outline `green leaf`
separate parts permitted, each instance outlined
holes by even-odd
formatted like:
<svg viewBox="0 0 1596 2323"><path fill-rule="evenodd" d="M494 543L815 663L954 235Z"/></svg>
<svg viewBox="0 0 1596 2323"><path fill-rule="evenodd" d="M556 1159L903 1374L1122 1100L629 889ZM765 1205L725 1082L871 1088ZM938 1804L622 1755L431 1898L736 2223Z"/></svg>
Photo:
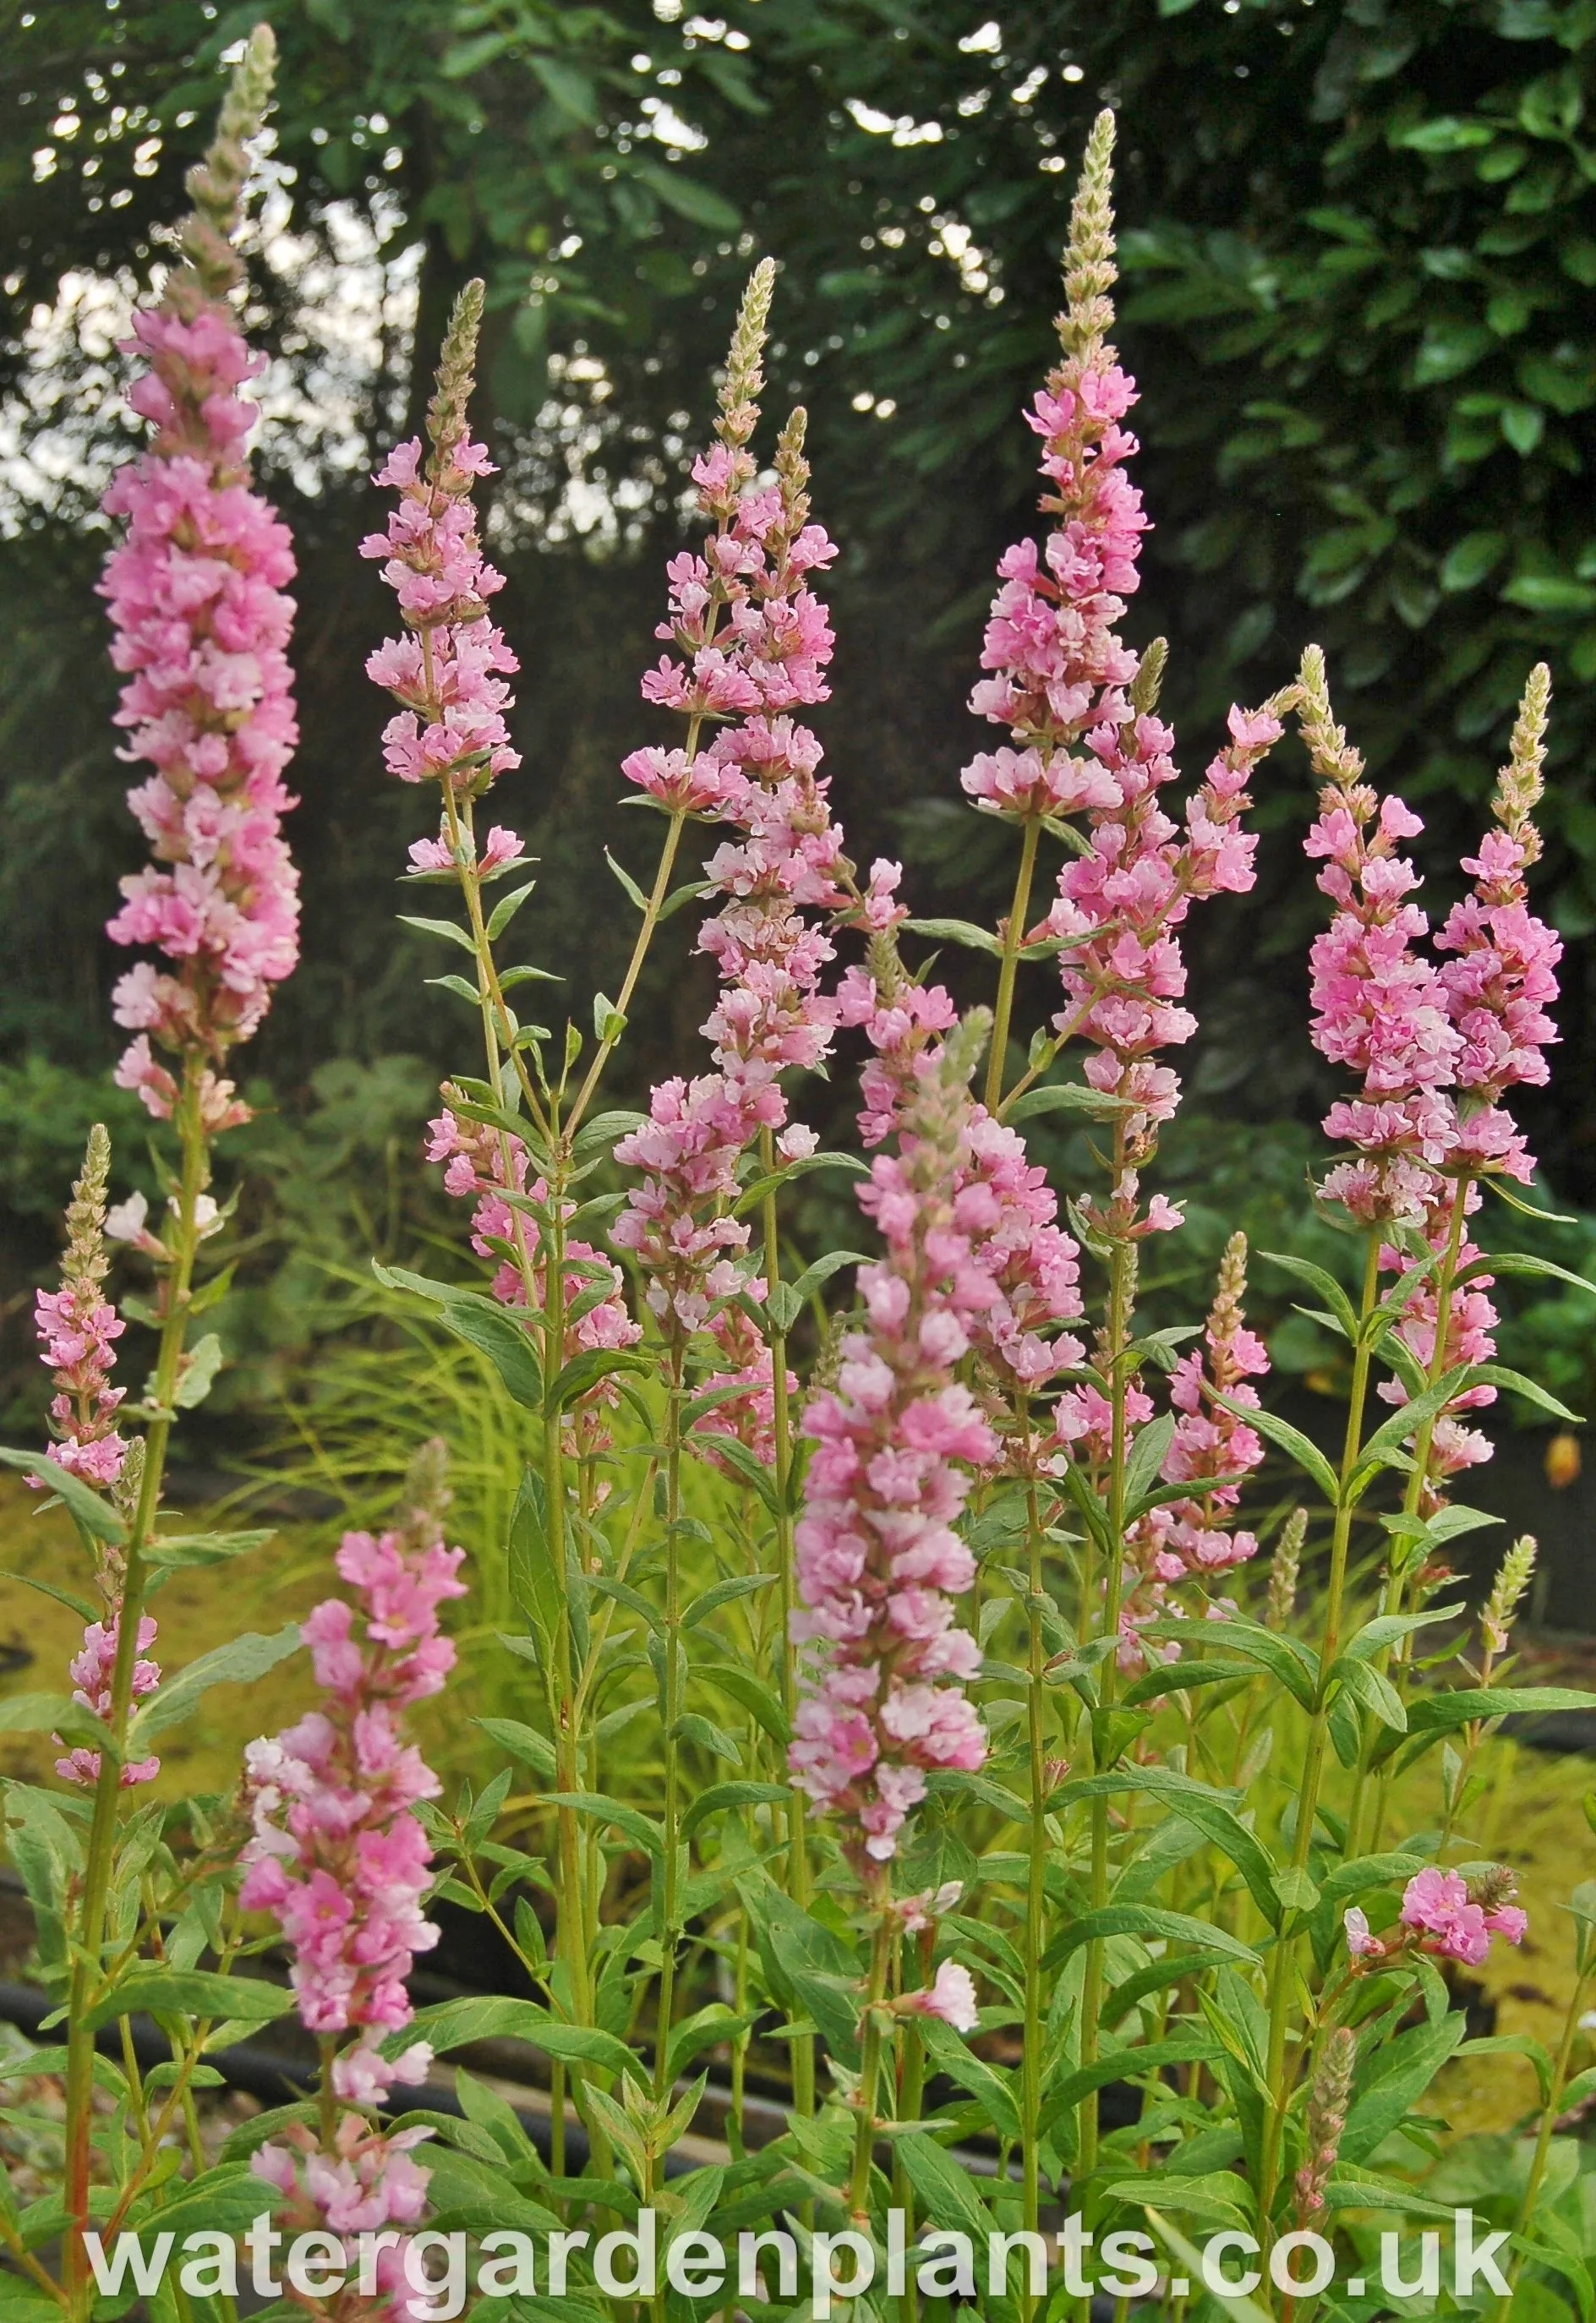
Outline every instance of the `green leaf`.
<svg viewBox="0 0 1596 2323"><path fill-rule="evenodd" d="M868 1175L868 1166L859 1156L841 1152L826 1152L803 1156L752 1181L740 1194L732 1214L739 1217L748 1214L761 1204L766 1195L794 1179L820 1171L838 1171L854 1176Z"/></svg>
<svg viewBox="0 0 1596 2323"><path fill-rule="evenodd" d="M1188 2281L1195 2285L1203 2282L1203 2254L1158 2208L1143 2201L1143 2214L1155 2235L1166 2245ZM1267 2312L1244 2293L1215 2290L1206 2295L1233 2323L1271 2323ZM1160 0L1160 10L1167 7L1169 0Z"/></svg>
<svg viewBox="0 0 1596 2323"><path fill-rule="evenodd" d="M157 1569L204 1568L225 1562L261 1547L276 1537L272 1528L234 1532L166 1536L151 1543L146 1552L146 1563Z"/></svg>
<svg viewBox="0 0 1596 2323"><path fill-rule="evenodd" d="M1348 1340L1355 1345L1358 1337L1358 1317L1344 1290L1326 1270L1293 1254L1260 1251L1257 1257L1299 1279L1312 1288L1331 1310Z"/></svg>
<svg viewBox="0 0 1596 2323"><path fill-rule="evenodd" d="M495 941L506 930L520 907L535 890L538 881L531 879L502 896L496 904L487 923L486 932L490 941Z"/></svg>
<svg viewBox="0 0 1596 2323"><path fill-rule="evenodd" d="M373 1263L373 1271L385 1286L408 1291L433 1304L445 1328L490 1358L512 1399L527 1409L543 1411L543 1378L537 1353L522 1323L506 1307L455 1286L440 1283L402 1268L389 1269Z"/></svg>
<svg viewBox="0 0 1596 2323"><path fill-rule="evenodd" d="M1074 1917L1048 1948L1043 1965L1053 1972L1081 1945L1120 1934L1199 1946L1206 1951L1252 1966L1260 1964L1256 1951L1215 1925L1182 1913L1139 1904L1112 1904Z"/></svg>
<svg viewBox="0 0 1596 2323"><path fill-rule="evenodd" d="M1332 1681L1339 1680L1344 1691L1394 1732L1404 1733L1408 1731L1407 1712L1391 1682L1371 1664L1343 1655L1333 1666L1329 1675Z"/></svg>
<svg viewBox="0 0 1596 2323"><path fill-rule="evenodd" d="M1327 1459L1301 1430L1269 1409L1250 1408L1222 1395L1217 1400L1288 1455L1315 1484L1330 1505L1335 1505L1339 1496L1338 1478Z"/></svg>
<svg viewBox="0 0 1596 2323"><path fill-rule="evenodd" d="M472 1721L494 1743L521 1763L529 1766L545 1782L555 1780L557 1774L556 1757L552 1742L524 1722L507 1718L489 1716L477 1718Z"/></svg>
<svg viewBox="0 0 1596 2323"><path fill-rule="evenodd" d="M415 932L429 934L452 941L475 958L475 947L471 934L457 924L436 919L399 914L399 923Z"/></svg>
<svg viewBox="0 0 1596 2323"><path fill-rule="evenodd" d="M222 1366L224 1356L223 1345L217 1335L211 1333L202 1336L186 1356L173 1396L174 1405L180 1409L195 1409L206 1400Z"/></svg>
<svg viewBox="0 0 1596 2323"><path fill-rule="evenodd" d="M1478 585L1500 562L1509 545L1507 533L1496 530L1475 530L1455 542L1443 561L1438 575L1440 588L1446 592L1465 592Z"/></svg>
<svg viewBox="0 0 1596 2323"><path fill-rule="evenodd" d="M757 1574L732 1576L714 1584L692 1601L683 1617L683 1628L697 1627L723 1605L770 1587L776 1576Z"/></svg>
<svg viewBox="0 0 1596 2323"><path fill-rule="evenodd" d="M1546 614L1584 613L1596 609L1596 584L1558 575L1526 573L1516 575L1501 592L1504 601L1534 612Z"/></svg>
<svg viewBox="0 0 1596 2323"><path fill-rule="evenodd" d="M292 1989L254 1977L225 1975L210 1971L151 1967L141 1961L127 1977L85 2012L85 2028L93 2030L139 2012L237 2022L265 2023L293 2011L296 2004Z"/></svg>
<svg viewBox="0 0 1596 2323"><path fill-rule="evenodd" d="M115 1546L125 1544L128 1529L113 1507L80 1478L66 1471L41 1454L0 1447L0 1464L28 1474L48 1486L93 1537Z"/></svg>
<svg viewBox="0 0 1596 2323"><path fill-rule="evenodd" d="M912 918L903 923L912 932L928 936L937 941L951 942L1002 959L1004 948L1001 940L991 932L977 924L959 918Z"/></svg>
<svg viewBox="0 0 1596 2323"><path fill-rule="evenodd" d="M1094 2089L1142 2074L1155 2074L1169 2065L1210 2061L1215 2054L1215 2043L1200 2034L1186 2034L1156 2043L1113 2048L1088 2065L1077 2069L1048 2090L1046 2118L1056 2120Z"/></svg>
<svg viewBox="0 0 1596 2323"><path fill-rule="evenodd" d="M614 876L640 914L647 914L649 900L641 888L607 847L604 850L605 859Z"/></svg>
<svg viewBox="0 0 1596 2323"><path fill-rule="evenodd" d="M298 1623L289 1623L275 1633L247 1632L204 1656L162 1685L134 1716L128 1732L128 1756L136 1758L153 1737L188 1717L204 1694L217 1683L251 1684L298 1650L301 1641Z"/></svg>
<svg viewBox="0 0 1596 2323"><path fill-rule="evenodd" d="M674 168L646 161L631 162L631 175L647 186L669 207L692 223L723 234L738 234L743 222L740 211L719 194Z"/></svg>
<svg viewBox="0 0 1596 2323"><path fill-rule="evenodd" d="M720 1691L741 1706L773 1740L784 1749L791 1739L791 1730L775 1690L753 1671L736 1665L713 1664L696 1666L693 1676Z"/></svg>
<svg viewBox="0 0 1596 2323"><path fill-rule="evenodd" d="M1110 1121L1132 1108L1131 1101L1077 1083L1054 1083L1031 1088L1000 1108L1001 1117L1012 1125L1039 1115L1054 1111L1072 1111L1099 1121Z"/></svg>
<svg viewBox="0 0 1596 2323"><path fill-rule="evenodd" d="M664 1836L658 1825L640 1811L626 1805L606 1795L584 1792L549 1791L542 1794L545 1804L567 1808L602 1825L613 1826L643 1850L655 1857L663 1854Z"/></svg>
<svg viewBox="0 0 1596 2323"><path fill-rule="evenodd" d="M1575 1413L1538 1383L1515 1370L1494 1363L1471 1365L1469 1374L1470 1383L1485 1382L1504 1388L1555 1418L1573 1425L1581 1424L1582 1416Z"/></svg>
<svg viewBox="0 0 1596 2323"><path fill-rule="evenodd" d="M1212 1648L1252 1659L1264 1668L1306 1708L1311 1707L1317 1681L1318 1660L1312 1650L1293 1638L1269 1630L1242 1615L1220 1624L1196 1625L1189 1621L1160 1622L1144 1625L1141 1634L1157 1641L1181 1643L1188 1649Z"/></svg>
<svg viewBox="0 0 1596 2323"><path fill-rule="evenodd" d="M510 36L504 32L484 32L453 46L445 52L437 69L446 79L463 79L475 73L487 64L495 60L510 46Z"/></svg>
<svg viewBox="0 0 1596 2323"><path fill-rule="evenodd" d="M1259 1840L1243 1824L1228 1799L1219 1792L1184 1775L1159 1768L1127 1768L1070 1782L1054 1795L1056 1808L1080 1799L1111 1795L1127 1790L1143 1793L1159 1800L1198 1828L1221 1849L1241 1873L1260 1910L1271 1925L1278 1923L1280 1909L1274 1887L1275 1866Z"/></svg>
<svg viewBox="0 0 1596 2323"><path fill-rule="evenodd" d="M1559 1712L1596 1710L1596 1694L1564 1686L1533 1686L1476 1688L1422 1695L1408 1705L1408 1726L1414 1731L1445 1731L1473 1721L1508 1715L1538 1715Z"/></svg>
<svg viewBox="0 0 1596 2323"><path fill-rule="evenodd" d="M691 1801L683 1818L681 1828L683 1841L688 1840L704 1821L712 1814L753 1805L791 1804L792 1795L789 1786L753 1781L732 1781L711 1786Z"/></svg>
<svg viewBox="0 0 1596 2323"><path fill-rule="evenodd" d="M564 1410L606 1379L618 1373L645 1373L651 1368L645 1360L622 1349L591 1348L582 1350L565 1363L552 1386L551 1400L554 1409Z"/></svg>
<svg viewBox="0 0 1596 2323"><path fill-rule="evenodd" d="M383 2046L385 2053L396 2055L419 2037L440 2054L486 2040L509 2038L524 2040L556 2060L591 2064L605 2071L645 2080L644 2066L625 2043L610 2033L564 2024L534 2001L500 1997L470 1996L422 2008L408 2025L390 2035Z"/></svg>
<svg viewBox="0 0 1596 2323"><path fill-rule="evenodd" d="M995 2222L977 2191L979 2182L931 2136L914 2135L896 2140L894 2153L924 2207L925 2215L940 2226L960 2229L977 2238L977 2248L981 2250Z"/></svg>
<svg viewBox="0 0 1596 2323"><path fill-rule="evenodd" d="M1460 1287L1481 1276L1518 1275L1558 1280L1596 1297L1596 1282L1549 1261L1529 1253L1513 1253L1484 1255L1460 1270L1455 1280Z"/></svg>
<svg viewBox="0 0 1596 2323"><path fill-rule="evenodd" d="M0 1580L14 1582L33 1589L69 1608L87 1623L99 1619L98 1611L85 1600L52 1584L35 1576L11 1569L0 1568Z"/></svg>
<svg viewBox="0 0 1596 2323"><path fill-rule="evenodd" d="M28 1692L0 1700L0 1731L23 1732L60 1732L65 1740L97 1749L113 1748L111 1733L102 1722L70 1695L42 1692Z"/></svg>
<svg viewBox="0 0 1596 2323"><path fill-rule="evenodd" d="M1457 2012L1398 2034L1386 2047L1362 2061L1354 2082L1354 2098L1340 2147L1341 2161L1354 2163L1367 2159L1417 2104L1463 2037L1465 2027L1463 2013Z"/></svg>
<svg viewBox="0 0 1596 2323"><path fill-rule="evenodd" d="M633 1133L644 1125L647 1116L632 1109L614 1108L595 1115L582 1127L573 1143L573 1156L578 1162L584 1162L599 1152L610 1149L621 1138Z"/></svg>
<svg viewBox="0 0 1596 2323"><path fill-rule="evenodd" d="M1166 1411L1138 1430L1126 1465L1124 1483L1125 1520L1129 1523L1144 1512L1148 1494L1153 1489L1174 1436L1175 1414Z"/></svg>
<svg viewBox="0 0 1596 2323"><path fill-rule="evenodd" d="M870 1263L867 1254L843 1249L826 1252L815 1261L789 1286L801 1304L808 1300L834 1274L845 1266Z"/></svg>

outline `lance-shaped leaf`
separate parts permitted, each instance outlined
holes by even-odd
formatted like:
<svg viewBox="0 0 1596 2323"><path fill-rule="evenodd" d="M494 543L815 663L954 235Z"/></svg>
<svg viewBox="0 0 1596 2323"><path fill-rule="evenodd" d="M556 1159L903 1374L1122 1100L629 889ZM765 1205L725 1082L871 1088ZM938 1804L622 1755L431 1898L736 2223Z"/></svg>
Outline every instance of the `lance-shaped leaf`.
<svg viewBox="0 0 1596 2323"><path fill-rule="evenodd" d="M1274 1887L1275 1866L1260 1840L1242 1823L1228 1795L1169 1768L1128 1768L1070 1782L1054 1795L1056 1806L1125 1791L1141 1792L1158 1799L1203 1832L1235 1864L1261 1911L1271 1925L1278 1924L1281 1910Z"/></svg>

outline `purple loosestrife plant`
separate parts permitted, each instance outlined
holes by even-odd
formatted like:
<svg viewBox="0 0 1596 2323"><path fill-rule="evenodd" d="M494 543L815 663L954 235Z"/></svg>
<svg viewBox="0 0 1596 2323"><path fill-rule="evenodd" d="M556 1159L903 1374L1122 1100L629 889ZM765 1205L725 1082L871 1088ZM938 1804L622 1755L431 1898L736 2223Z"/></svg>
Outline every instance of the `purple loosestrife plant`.
<svg viewBox="0 0 1596 2323"><path fill-rule="evenodd" d="M102 582L124 686L116 718L127 758L151 769L128 795L154 859L127 880L108 932L115 942L152 950L116 982L115 1015L134 1035L116 1074L174 1134L179 1154L158 1222L142 1195L107 1210L111 1155L104 1129L94 1129L69 1214L60 1290L39 1293L36 1326L53 1389L49 1455L4 1454L63 1502L91 1568L98 1606L41 1581L85 1616L84 1645L69 1665L72 1694L24 1697L11 1722L55 1731L67 1808L19 1785L7 1796L14 1841L42 1933L41 1971L66 2006L65 2140L59 2282L8 2227L12 2260L75 2323L96 2297L85 2237L92 2216L109 2236L147 2216L169 2166L174 2124L193 2126L192 2090L241 1938L229 1924L230 1855L204 1802L186 1801L171 1821L161 1800L137 1797L161 1770L151 1742L218 1680L255 1677L298 1646L298 1630L234 1639L161 1682L149 1599L177 1566L211 1563L259 1545L265 1534L185 1534L161 1526L168 1443L179 1413L203 1400L224 1354L215 1334L189 1343L192 1321L226 1284L196 1281L200 1248L225 1222L208 1189L215 1137L248 1116L225 1070L298 960L297 877L281 833L285 769L297 738L288 657L293 563L287 530L251 486L246 439L256 414L243 391L264 366L238 330L230 302L243 274L232 241L273 73L274 44L263 27L243 45L206 158L188 179L193 208L159 292L137 311L125 351L144 363L128 401L153 430L148 446L114 478L103 505L120 528ZM150 1999L151 1977L174 1977L159 2006L172 2052L164 2086L119 2078L110 2133L96 2124L96 2029L122 2023ZM129 1308L158 1335L152 1369L136 1404L111 1377L124 1322L107 1291L108 1240L133 1246L153 1270L155 1299ZM106 2134L115 2154L110 2201L103 2199ZM183 1979L208 1947L220 1967Z"/></svg>

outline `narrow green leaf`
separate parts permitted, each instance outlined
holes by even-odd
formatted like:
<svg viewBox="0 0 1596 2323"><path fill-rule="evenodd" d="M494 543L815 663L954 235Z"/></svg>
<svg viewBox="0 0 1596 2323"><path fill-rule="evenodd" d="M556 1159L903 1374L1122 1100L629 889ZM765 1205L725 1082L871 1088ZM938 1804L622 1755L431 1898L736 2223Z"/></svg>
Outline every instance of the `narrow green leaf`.
<svg viewBox="0 0 1596 2323"><path fill-rule="evenodd" d="M80 1478L69 1473L41 1453L0 1447L0 1464L33 1476L46 1485L93 1537L118 1547L126 1543L127 1527L113 1507Z"/></svg>
<svg viewBox="0 0 1596 2323"><path fill-rule="evenodd" d="M508 927L518 910L535 890L537 882L534 877L505 895L497 902L487 923L486 932L490 941L496 941Z"/></svg>
<svg viewBox="0 0 1596 2323"><path fill-rule="evenodd" d="M475 959L475 950L472 935L454 923L399 914L399 923L415 932L428 934L452 941Z"/></svg>

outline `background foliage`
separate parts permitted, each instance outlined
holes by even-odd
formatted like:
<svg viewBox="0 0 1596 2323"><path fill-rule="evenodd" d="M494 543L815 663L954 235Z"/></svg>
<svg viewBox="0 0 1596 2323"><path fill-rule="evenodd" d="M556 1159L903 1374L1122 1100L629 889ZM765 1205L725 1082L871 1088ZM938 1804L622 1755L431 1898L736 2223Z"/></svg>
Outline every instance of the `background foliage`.
<svg viewBox="0 0 1596 2323"><path fill-rule="evenodd" d="M975 730L964 713L993 557L1032 500L1032 446L1017 410L1048 359L1069 167L1101 101L1120 108L1126 350L1142 381L1143 479L1158 528L1138 631L1172 637L1168 703L1198 766L1229 696L1261 697L1318 635L1358 737L1426 813L1438 867L1472 833L1524 668L1548 646L1558 687L1547 888L1571 948L1558 1087L1532 1126L1560 1193L1593 1203L1596 546L1588 481L1596 387L1596 152L1587 119L1596 54L1591 0L1041 0L992 17L953 0L730 0L711 17L669 0L591 8L506 0L260 0L242 10L164 0L0 7L0 199L12 270L0 284L0 388L7 394L0 750L6 845L0 866L0 1299L11 1365L28 1357L23 1290L52 1247L51 1218L109 1055L102 923L115 876L137 856L111 739L94 496L128 438L117 401L116 312L159 252L224 50L256 16L271 17L285 53L266 221L252 269L259 328L276 353L265 456L300 546L302 747L293 843L306 871L307 962L272 1017L259 1059L282 1112L256 1134L247 1348L276 1386L317 1328L322 1277L286 1265L284 1231L314 1221L317 1256L335 1262L413 1136L445 1027L392 922L391 871L420 810L379 771L380 700L359 670L382 624L371 569L357 561L372 451L413 421L445 307L471 271L491 284L484 414L502 464L491 521L512 575L505 621L526 662L517 819L544 858L542 949L602 987L621 928L589 868L613 831L617 759L653 729L636 699L687 457L751 253L781 260L775 387L811 406L819 509L846 547L834 593L841 651L825 736L856 851L908 851L922 909L973 897L986 868L947 808ZM1261 887L1198 941L1198 1113L1246 1125L1313 1121L1321 1095L1303 1035L1303 951L1318 907L1296 847L1309 794L1289 760L1267 790ZM640 1084L702 1019L708 985L665 947L628 1051ZM436 1224L411 1175L409 1231Z"/></svg>

